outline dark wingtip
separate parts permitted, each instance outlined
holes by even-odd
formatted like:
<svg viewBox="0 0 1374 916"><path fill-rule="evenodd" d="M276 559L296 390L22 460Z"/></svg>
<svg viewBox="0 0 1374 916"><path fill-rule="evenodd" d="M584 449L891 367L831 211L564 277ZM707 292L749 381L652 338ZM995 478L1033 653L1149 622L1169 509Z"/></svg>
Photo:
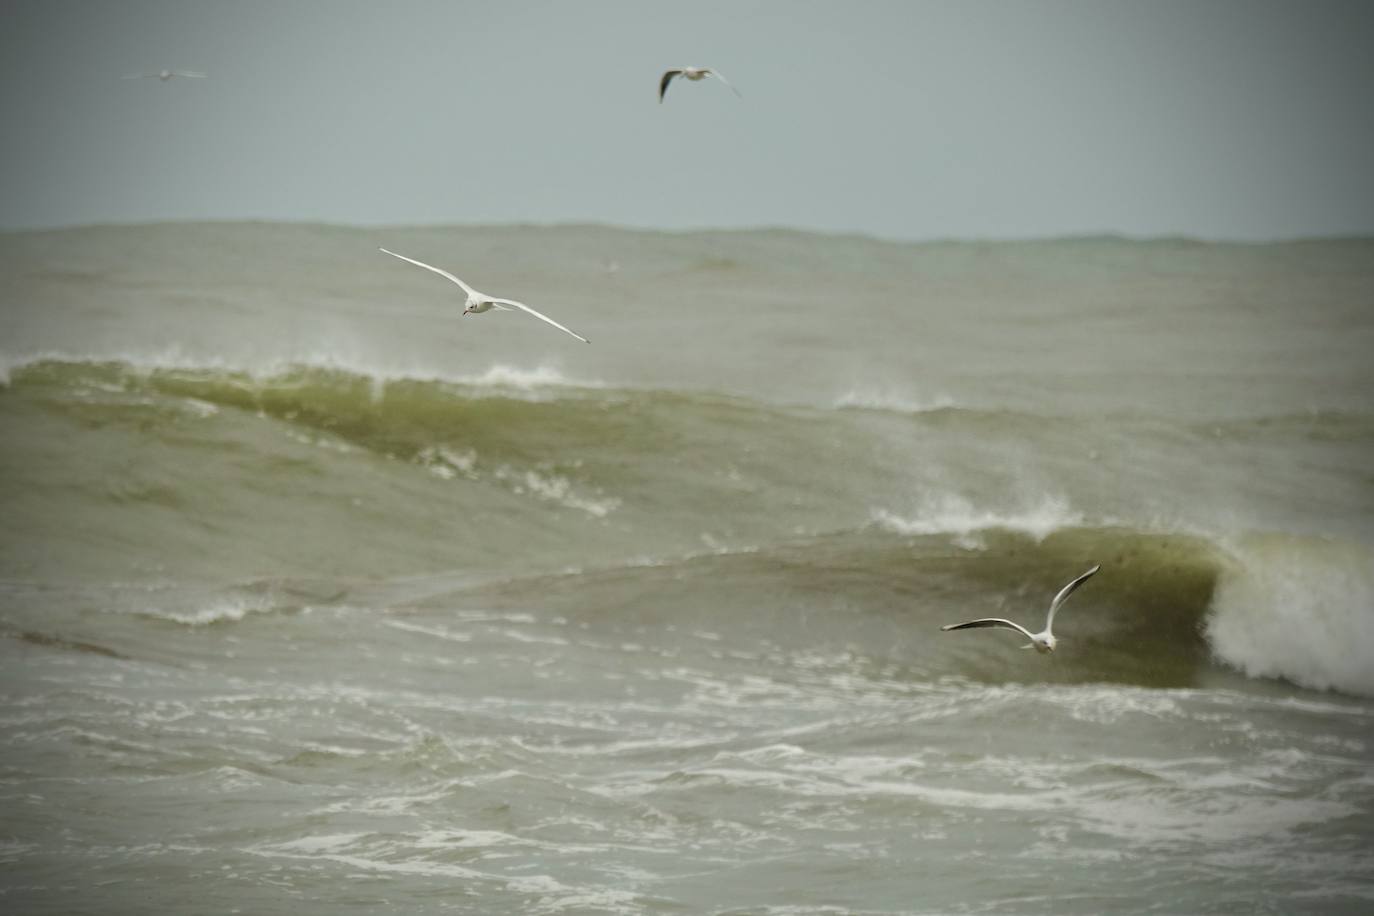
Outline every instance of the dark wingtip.
<svg viewBox="0 0 1374 916"><path fill-rule="evenodd" d="M666 71L661 78L660 87L660 104L662 103L668 87L673 78L682 71L674 69Z"/></svg>

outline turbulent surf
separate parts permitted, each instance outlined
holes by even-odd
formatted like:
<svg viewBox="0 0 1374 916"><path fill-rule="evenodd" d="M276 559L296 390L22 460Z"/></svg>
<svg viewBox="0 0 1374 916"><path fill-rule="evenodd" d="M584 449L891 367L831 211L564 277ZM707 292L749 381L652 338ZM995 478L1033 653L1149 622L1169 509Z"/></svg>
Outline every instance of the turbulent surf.
<svg viewBox="0 0 1374 916"><path fill-rule="evenodd" d="M982 878L969 855L1017 849L1027 889L1006 911L1059 911L1034 888L1048 869L1084 889L1085 911L1189 911L1257 905L1249 874L1330 912L1368 907L1374 674L1374 244L1357 240L1254 246L1112 239L911 245L783 232L663 234L590 227L379 230L228 224L104 228L0 236L5 332L0 348L0 604L6 781L12 788L6 896L37 909L80 910L103 875L106 910L175 904L206 868L240 873L207 906L267 911L261 882L285 882L326 911L404 899L406 911L545 912L776 911L826 898L837 911L909 912L915 862L930 911L956 910ZM385 242L554 309L597 343L575 348L532 321L462 321L453 296L372 256ZM1038 620L1063 581L1102 564L1055 620L1060 651L1043 659L1007 632L939 633L940 625L983 615ZM88 887L65 890L49 854L58 842L84 858ZM196 798L203 821L165 809L173 798Z"/></svg>

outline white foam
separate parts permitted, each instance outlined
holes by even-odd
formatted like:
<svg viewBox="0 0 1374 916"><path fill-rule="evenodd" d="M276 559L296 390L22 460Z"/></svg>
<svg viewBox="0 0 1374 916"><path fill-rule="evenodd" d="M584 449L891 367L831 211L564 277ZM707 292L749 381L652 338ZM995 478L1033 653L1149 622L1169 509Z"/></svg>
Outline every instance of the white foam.
<svg viewBox="0 0 1374 916"><path fill-rule="evenodd" d="M612 498L598 500L578 495L574 492L572 482L566 478L555 475L543 476L531 470L520 472L503 466L497 470L494 476L498 479L512 483L514 492L521 494L528 492L540 498L557 503L566 507L579 510L597 518L603 518L620 506L620 500Z"/></svg>
<svg viewBox="0 0 1374 916"><path fill-rule="evenodd" d="M473 638L471 634L452 631L441 627L429 627L406 621L393 619L386 621L389 626L402 630L416 633L443 640L458 642L469 642Z"/></svg>
<svg viewBox="0 0 1374 916"><path fill-rule="evenodd" d="M282 851L298 853L319 853L349 846L366 837L364 833L343 833L339 834L309 836L276 844L271 848Z"/></svg>
<svg viewBox="0 0 1374 916"><path fill-rule="evenodd" d="M270 596L230 596L215 600L201 607L184 610L178 609L174 610L149 608L144 612L150 616L190 626L202 626L227 622L237 622L252 614L269 612L277 605Z"/></svg>
<svg viewBox="0 0 1374 916"><path fill-rule="evenodd" d="M1231 548L1235 562L1225 570L1218 582L1206 631L1216 657L1253 677L1282 677L1308 687L1374 696L1374 550L1364 544L1278 535L1249 538Z"/></svg>
<svg viewBox="0 0 1374 916"><path fill-rule="evenodd" d="M219 407L211 403L195 398L184 398L181 402L183 409L195 416L202 419L208 418L217 415L220 411Z"/></svg>
<svg viewBox="0 0 1374 916"><path fill-rule="evenodd" d="M606 386L600 381L577 380L567 377L554 367L542 365L529 370L497 363L478 376L461 376L453 380L464 384L518 389L527 391L538 388L551 387L602 388Z"/></svg>
<svg viewBox="0 0 1374 916"><path fill-rule="evenodd" d="M430 446L420 451L415 458L416 462L443 479L452 479L460 473L471 479L476 479L476 471L477 451L470 449L459 451L442 446Z"/></svg>
<svg viewBox="0 0 1374 916"><path fill-rule="evenodd" d="M949 408L955 406L954 400L946 394L938 394L931 398L923 399L893 388L854 387L835 400L834 407L892 411L906 413L920 413Z"/></svg>
<svg viewBox="0 0 1374 916"><path fill-rule="evenodd" d="M954 535L960 538L961 545L972 548L981 546L972 536L980 532L1001 529L1027 534L1040 541L1055 531L1084 524L1084 517L1071 509L1067 501L1061 497L1045 496L1039 502L1024 509L1008 511L978 508L962 497L947 494L931 501L912 516L904 517L883 509L875 509L871 515L875 523L895 533L903 535Z"/></svg>

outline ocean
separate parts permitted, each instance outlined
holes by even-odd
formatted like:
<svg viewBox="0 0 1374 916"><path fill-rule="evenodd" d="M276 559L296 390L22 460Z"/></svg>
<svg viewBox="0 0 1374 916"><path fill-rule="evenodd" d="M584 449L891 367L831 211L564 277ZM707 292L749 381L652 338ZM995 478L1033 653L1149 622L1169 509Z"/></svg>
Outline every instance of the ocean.
<svg viewBox="0 0 1374 916"><path fill-rule="evenodd" d="M192 223L0 233L0 906L6 913L827 914L1369 913L1374 910L1374 239L1237 244L1113 238L914 244L778 230L666 233L591 226L418 228ZM593 341L589 347L519 312L462 317L460 289L376 250L381 246L450 270L480 289L526 302ZM1101 563L1056 617L1057 653L1040 656L1007 630L940 631L941 625L991 615L1039 626L1057 589Z"/></svg>

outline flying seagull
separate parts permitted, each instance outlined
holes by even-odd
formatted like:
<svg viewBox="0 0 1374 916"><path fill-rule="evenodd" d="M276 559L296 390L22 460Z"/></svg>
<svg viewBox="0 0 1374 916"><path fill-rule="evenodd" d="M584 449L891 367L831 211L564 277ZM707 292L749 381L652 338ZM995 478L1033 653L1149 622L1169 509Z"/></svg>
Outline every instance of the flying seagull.
<svg viewBox="0 0 1374 916"><path fill-rule="evenodd" d="M156 73L135 74L125 75L122 79L156 78L164 82L169 80L173 77L196 78L207 78L207 74L193 71L171 70L164 69Z"/></svg>
<svg viewBox="0 0 1374 916"><path fill-rule="evenodd" d="M1069 596L1085 581L1099 571L1101 565L1097 565L1067 584L1054 598L1049 609L1045 629L1039 633L1032 633L1020 625L1002 618L983 618L959 624L944 625L940 628L945 631L969 628L1003 628L1015 630L1028 638L1032 641L1021 648L1035 648L1040 654L1054 652L1057 642L1052 632L1052 625L1056 612Z"/></svg>
<svg viewBox="0 0 1374 916"><path fill-rule="evenodd" d="M735 93L738 97L742 97L732 84L718 71L709 68L683 67L685 68L667 70L662 76L660 84L660 104L662 102L667 89L670 83L675 77L680 76L691 81L699 81L707 77L714 77L718 79Z"/></svg>
<svg viewBox="0 0 1374 916"><path fill-rule="evenodd" d="M561 324L520 302L508 299L491 297L477 291L453 274L444 270L382 248L382 252L434 272L454 282L467 293L464 315L472 313L479 314L493 309L509 311L519 309L549 324L586 343L591 342Z"/></svg>

